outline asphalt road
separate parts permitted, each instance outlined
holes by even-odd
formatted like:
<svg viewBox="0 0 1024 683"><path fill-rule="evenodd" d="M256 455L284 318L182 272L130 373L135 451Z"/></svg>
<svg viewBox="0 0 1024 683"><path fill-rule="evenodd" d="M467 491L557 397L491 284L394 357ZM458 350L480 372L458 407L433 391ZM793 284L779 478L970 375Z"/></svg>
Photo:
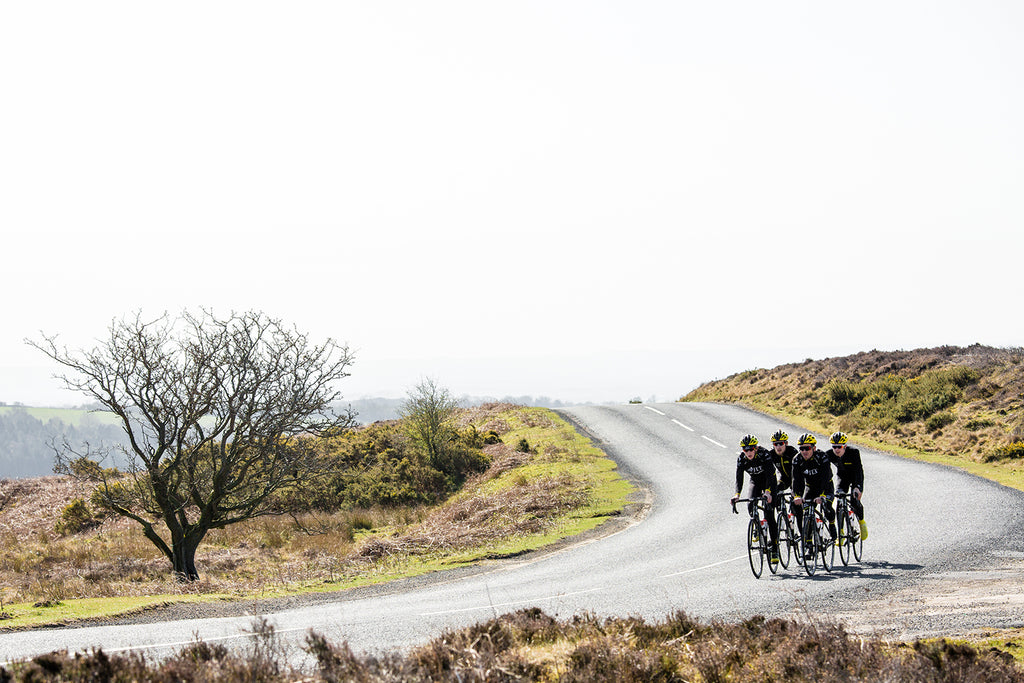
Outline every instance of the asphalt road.
<svg viewBox="0 0 1024 683"><path fill-rule="evenodd" d="M310 628L337 642L347 640L355 651L378 652L418 644L440 633L533 605L560 619L584 612L605 616L641 616L653 622L678 609L702 619L736 620L759 614L775 616L853 612L870 600L909 590L931 578L987 568L1002 558L1024 556L1024 494L955 470L923 464L862 448L866 477L864 500L870 532L861 564L836 568L808 578L798 566L755 580L748 566L744 541L747 517L730 511L739 438L749 431L766 442L777 428L785 427L794 443L801 430L743 408L711 404L672 404L574 407L560 411L586 431L640 487L649 503L642 520L621 530L558 550L382 589L370 596L359 592L338 594L336 601L264 616L296 651ZM0 634L0 662L57 649L83 650L100 645L108 653L130 648L152 649L157 655L198 639L243 644L254 623L251 616L144 624L39 630ZM1014 617L947 615L962 628L970 618L987 620L976 625L1014 626Z"/></svg>

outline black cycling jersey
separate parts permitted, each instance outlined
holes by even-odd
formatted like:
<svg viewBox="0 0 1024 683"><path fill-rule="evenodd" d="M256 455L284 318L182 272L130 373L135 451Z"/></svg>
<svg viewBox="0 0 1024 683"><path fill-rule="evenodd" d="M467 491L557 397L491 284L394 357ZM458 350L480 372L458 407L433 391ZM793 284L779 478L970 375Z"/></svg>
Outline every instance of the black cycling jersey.
<svg viewBox="0 0 1024 683"><path fill-rule="evenodd" d="M827 495L831 497L835 491L832 479L833 475L828 455L824 452L816 449L812 457L806 459L800 454L792 460L793 472L792 489L795 496L802 497L805 490L810 492L814 497L821 495Z"/></svg>
<svg viewBox="0 0 1024 683"><path fill-rule="evenodd" d="M792 482L792 474L793 470L792 465L793 460L798 456L798 452L796 448L787 444L783 454L780 456L774 448L770 451L774 461L778 474L780 489L784 489L791 488Z"/></svg>
<svg viewBox="0 0 1024 683"><path fill-rule="evenodd" d="M768 490L774 495L778 493L779 488L775 473L775 468L773 460L769 451L763 447L758 446L757 453L754 458L748 458L741 452L737 458L736 481L736 492L740 493L743 489L744 472L748 473L752 482L761 492Z"/></svg>
<svg viewBox="0 0 1024 683"><path fill-rule="evenodd" d="M828 453L829 461L836 465L836 471L839 481L839 489L847 491L857 488L863 491L864 479L864 472L859 449L847 446L840 457L831 449Z"/></svg>

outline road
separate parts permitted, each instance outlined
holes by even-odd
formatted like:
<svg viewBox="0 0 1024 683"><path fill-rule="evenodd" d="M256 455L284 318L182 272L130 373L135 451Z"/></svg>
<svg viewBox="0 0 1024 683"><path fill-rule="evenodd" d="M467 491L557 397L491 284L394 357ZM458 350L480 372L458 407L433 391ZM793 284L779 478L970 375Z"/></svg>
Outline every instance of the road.
<svg viewBox="0 0 1024 683"><path fill-rule="evenodd" d="M891 596L911 594L943 577L960 584L963 578L1001 570L1024 557L1024 494L951 469L919 463L861 448L866 471L865 503L870 532L862 564L841 567L808 578L796 565L756 581L749 570L743 539L747 518L730 512L738 439L749 431L766 440L779 426L787 429L793 442L802 430L743 408L713 404L673 404L574 407L560 411L582 428L619 463L622 472L638 483L649 504L643 519L614 533L548 552L379 590L378 594L344 593L323 604L264 615L282 637L296 649L311 628L338 642L346 639L355 651L378 652L418 644L443 632L533 605L560 619L585 611L604 616L640 616L653 622L678 609L705 620L735 620L759 614L771 616L843 614L864 616ZM242 642L253 623L252 616L159 623L41 630L0 634L0 662L61 648L81 650L100 645L108 652L140 647L163 653L199 638L231 644ZM944 610L919 630L1021 625L1020 611ZM904 634L914 632L915 610L907 610L894 630Z"/></svg>

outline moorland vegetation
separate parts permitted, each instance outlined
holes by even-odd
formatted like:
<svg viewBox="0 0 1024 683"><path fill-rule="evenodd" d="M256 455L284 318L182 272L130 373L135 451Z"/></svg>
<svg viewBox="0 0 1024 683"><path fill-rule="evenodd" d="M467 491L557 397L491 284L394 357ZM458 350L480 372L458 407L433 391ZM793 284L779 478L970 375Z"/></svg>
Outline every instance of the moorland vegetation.
<svg viewBox="0 0 1024 683"><path fill-rule="evenodd" d="M710 381L681 397L680 401L710 401L739 403L824 434L837 430L847 432L853 440L882 449L959 467L1024 491L1024 349L1006 349L975 345L967 347L947 346L906 351L871 351L845 356L742 371L722 379Z"/></svg>
<svg viewBox="0 0 1024 683"><path fill-rule="evenodd" d="M796 683L846 683L850 681L884 681L915 683L1016 683L1024 680L1024 671L1015 665L1012 655L998 650L945 641L893 644L851 636L839 625L811 620L754 618L734 624L704 623L678 611L653 624L638 618L600 618L588 613L558 620L533 607L497 617L464 629L450 631L406 653L357 655L344 643L331 643L315 632L308 632L304 649L312 664L295 667L266 621L255 621L248 651L232 651L221 644L197 642L160 661L138 653L48 654L0 670L4 681L172 681L323 682L355 681L368 683L429 682L487 683L532 681L606 683L781 681Z"/></svg>

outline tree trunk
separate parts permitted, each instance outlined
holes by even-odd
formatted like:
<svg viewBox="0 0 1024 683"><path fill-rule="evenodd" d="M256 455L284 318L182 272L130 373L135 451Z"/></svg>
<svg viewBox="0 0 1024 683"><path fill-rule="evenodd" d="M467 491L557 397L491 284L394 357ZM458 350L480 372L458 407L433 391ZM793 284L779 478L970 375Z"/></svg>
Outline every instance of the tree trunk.
<svg viewBox="0 0 1024 683"><path fill-rule="evenodd" d="M172 557L173 570L179 581L184 582L198 581L200 577L195 564L195 556L199 543L205 535L205 531L191 531L180 538L175 538L173 542Z"/></svg>

